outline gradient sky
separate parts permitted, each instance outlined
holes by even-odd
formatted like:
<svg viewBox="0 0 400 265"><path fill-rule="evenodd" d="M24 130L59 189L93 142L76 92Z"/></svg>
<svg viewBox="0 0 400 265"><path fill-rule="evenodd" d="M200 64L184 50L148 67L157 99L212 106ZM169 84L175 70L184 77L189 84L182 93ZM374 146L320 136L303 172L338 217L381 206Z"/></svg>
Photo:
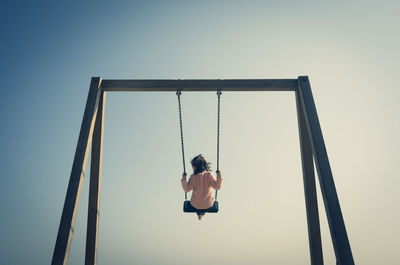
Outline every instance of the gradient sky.
<svg viewBox="0 0 400 265"><path fill-rule="evenodd" d="M309 75L354 257L357 265L399 264L400 214L399 178L400 128L399 86L400 52L400 4L396 1L165 1L83 1L62 3L58 1L2 1L0 12L1 47L0 142L1 157L0 214L0 264L50 264L91 76L118 78L294 78L300 75ZM219 196L221 213L208 215L199 223L193 214L182 214L183 195L180 185L181 164L176 97L174 93L140 93L107 93L106 105L98 264L190 264L194 265L207 264L309 264L308 244L294 93L224 93L222 97L221 168L225 181ZM214 93L183 93L185 135L187 158L202 153L215 164L215 120L216 97ZM87 213L88 179L84 180L69 264L83 264ZM326 218L318 189L325 264L335 264Z"/></svg>

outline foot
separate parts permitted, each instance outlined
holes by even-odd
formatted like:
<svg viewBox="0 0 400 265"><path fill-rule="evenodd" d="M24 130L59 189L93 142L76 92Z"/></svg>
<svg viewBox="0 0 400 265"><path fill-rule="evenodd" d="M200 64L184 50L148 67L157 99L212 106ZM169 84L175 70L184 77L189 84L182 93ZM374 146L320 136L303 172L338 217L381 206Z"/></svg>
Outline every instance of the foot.
<svg viewBox="0 0 400 265"><path fill-rule="evenodd" d="M198 215L198 219L201 220L202 218L205 214L206 213L201 213L203 214Z"/></svg>

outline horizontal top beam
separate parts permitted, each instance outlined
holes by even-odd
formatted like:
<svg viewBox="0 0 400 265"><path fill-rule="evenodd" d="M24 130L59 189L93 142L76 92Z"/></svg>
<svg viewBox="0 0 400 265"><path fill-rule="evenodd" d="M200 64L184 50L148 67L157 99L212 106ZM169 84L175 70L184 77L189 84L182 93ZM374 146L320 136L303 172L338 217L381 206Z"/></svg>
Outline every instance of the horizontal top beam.
<svg viewBox="0 0 400 265"><path fill-rule="evenodd" d="M298 79L177 79L175 80L171 79L159 80L155 79L147 80L111 80L103 79L101 85L102 91L175 91L180 88L184 91L215 91L218 89L225 91L296 91L298 84Z"/></svg>

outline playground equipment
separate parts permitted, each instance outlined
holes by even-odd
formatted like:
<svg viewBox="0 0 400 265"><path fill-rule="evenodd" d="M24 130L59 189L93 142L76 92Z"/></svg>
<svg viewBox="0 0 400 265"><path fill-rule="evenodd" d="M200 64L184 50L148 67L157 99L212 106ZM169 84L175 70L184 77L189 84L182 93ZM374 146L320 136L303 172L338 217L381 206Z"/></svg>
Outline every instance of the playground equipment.
<svg viewBox="0 0 400 265"><path fill-rule="evenodd" d="M182 90L178 89L176 93L177 94L178 104L179 117L180 131L181 146L182 154L182 161L184 174L186 175L185 157L184 150L183 130L182 119L182 115L181 98ZM220 137L220 100L222 92L221 89L217 89L217 99L218 97L217 104L217 167L216 171L219 171ZM219 205L217 200L218 190L215 190L215 200L212 206L205 210L201 210L204 212L213 213L217 213L219 210ZM187 192L185 192L185 200L183 206L183 211L187 213L196 212L196 209L192 207L190 203L187 199ZM218 179L218 173L217 176Z"/></svg>
<svg viewBox="0 0 400 265"><path fill-rule="evenodd" d="M184 91L295 91L300 142L301 156L309 240L310 258L312 265L323 265L323 260L314 168L314 160L316 165L322 195L337 263L341 265L353 265L354 262L340 206L328 157L308 76L301 76L296 79L237 79L197 80L104 80L98 76L92 78L69 181L52 260L53 265L67 264L70 247L82 184L85 173L89 145L92 144L91 160L88 215L85 262L86 265L96 265L100 189L105 98L106 92L119 91L169 91L174 92L178 90Z"/></svg>

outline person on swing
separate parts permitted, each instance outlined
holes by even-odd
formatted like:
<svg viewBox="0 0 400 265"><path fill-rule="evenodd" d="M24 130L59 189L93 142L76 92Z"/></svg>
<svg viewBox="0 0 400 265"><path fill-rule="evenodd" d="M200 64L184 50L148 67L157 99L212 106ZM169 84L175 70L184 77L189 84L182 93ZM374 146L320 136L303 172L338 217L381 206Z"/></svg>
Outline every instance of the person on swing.
<svg viewBox="0 0 400 265"><path fill-rule="evenodd" d="M187 175L183 172L181 182L183 190L186 192L193 190L192 195L190 201L191 206L195 209L199 220L201 220L205 214L204 210L210 208L214 203L213 189L217 190L221 189L222 179L220 171L216 172L218 177L217 179L211 171L210 163L206 161L203 155L199 154L191 160L191 164L194 172L190 177L189 181L186 180Z"/></svg>

